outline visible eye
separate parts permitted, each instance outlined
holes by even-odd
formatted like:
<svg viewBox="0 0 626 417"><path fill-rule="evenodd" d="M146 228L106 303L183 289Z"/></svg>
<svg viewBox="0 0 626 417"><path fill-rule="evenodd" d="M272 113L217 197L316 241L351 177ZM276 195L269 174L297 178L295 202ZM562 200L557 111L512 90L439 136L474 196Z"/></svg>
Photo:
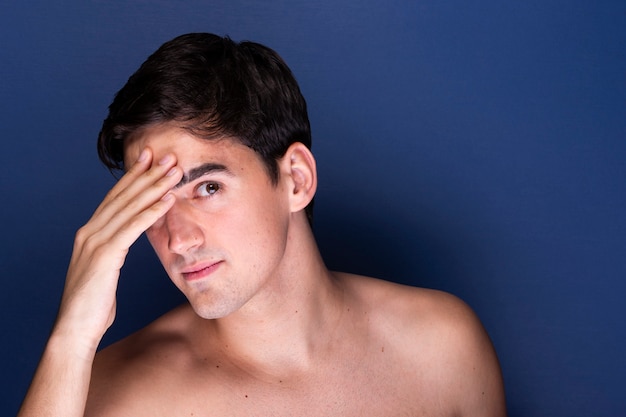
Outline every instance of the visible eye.
<svg viewBox="0 0 626 417"><path fill-rule="evenodd" d="M220 184L213 182L205 182L198 185L196 189L196 195L199 197L210 197L219 192L221 188Z"/></svg>

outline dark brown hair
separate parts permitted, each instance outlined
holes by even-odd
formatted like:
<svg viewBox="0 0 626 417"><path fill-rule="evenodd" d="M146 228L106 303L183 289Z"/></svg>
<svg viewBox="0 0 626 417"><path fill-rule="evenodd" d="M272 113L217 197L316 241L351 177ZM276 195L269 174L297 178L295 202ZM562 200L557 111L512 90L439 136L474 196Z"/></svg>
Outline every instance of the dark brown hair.
<svg viewBox="0 0 626 417"><path fill-rule="evenodd" d="M259 154L273 183L277 183L279 175L277 161L293 143L300 142L311 148L311 137L306 102L292 73L280 56L273 50L260 44L248 41L237 43L228 38L206 33L193 33L180 36L164 44L145 61L115 96L98 137L98 155L109 169L123 169L124 146L135 132L147 127L173 121L196 136L208 139L226 136L239 141ZM311 218L312 204L307 209L307 215Z"/></svg>

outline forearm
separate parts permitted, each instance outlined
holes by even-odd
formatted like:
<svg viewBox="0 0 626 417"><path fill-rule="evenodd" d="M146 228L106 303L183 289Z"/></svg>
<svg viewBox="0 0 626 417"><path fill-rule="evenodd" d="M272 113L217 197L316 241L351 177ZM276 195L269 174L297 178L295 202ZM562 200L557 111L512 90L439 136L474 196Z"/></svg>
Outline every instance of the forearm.
<svg viewBox="0 0 626 417"><path fill-rule="evenodd" d="M18 417L66 417L83 416L88 395L93 362L98 344L115 317L115 299L120 271L130 247L140 235L160 218L172 207L175 200L162 198L182 179L182 171L175 166L177 160L172 156L152 165L152 152L146 148L131 168L109 192L87 224L80 228L76 235L57 322L45 350Z"/></svg>
<svg viewBox="0 0 626 417"><path fill-rule="evenodd" d="M83 417L89 389L92 365L96 349L67 336L53 333L48 342L28 392L17 417Z"/></svg>

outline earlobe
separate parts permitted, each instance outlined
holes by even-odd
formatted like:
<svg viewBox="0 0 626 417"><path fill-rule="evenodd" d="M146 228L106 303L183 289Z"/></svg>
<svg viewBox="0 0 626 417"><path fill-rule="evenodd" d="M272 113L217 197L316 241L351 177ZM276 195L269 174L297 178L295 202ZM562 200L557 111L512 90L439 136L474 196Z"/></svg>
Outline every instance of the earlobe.
<svg viewBox="0 0 626 417"><path fill-rule="evenodd" d="M316 191L317 185L317 178L316 163L314 157L309 149L302 143L296 142L289 147L282 160L283 172L289 180L288 182L290 207L292 212L296 212L305 208L312 200Z"/></svg>

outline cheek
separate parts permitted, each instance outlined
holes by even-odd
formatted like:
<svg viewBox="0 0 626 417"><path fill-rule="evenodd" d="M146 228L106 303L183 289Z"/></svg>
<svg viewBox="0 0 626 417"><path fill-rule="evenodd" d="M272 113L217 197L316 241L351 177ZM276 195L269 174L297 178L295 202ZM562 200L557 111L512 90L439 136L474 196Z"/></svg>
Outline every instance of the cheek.
<svg viewBox="0 0 626 417"><path fill-rule="evenodd" d="M144 232L149 242L161 260L164 250L167 246L167 237L163 231L164 229L158 223L163 221L160 220Z"/></svg>
<svg viewBox="0 0 626 417"><path fill-rule="evenodd" d="M214 231L222 235L220 239L227 239L234 249L245 250L246 255L254 258L273 257L273 252L283 250L285 244L288 227L288 213L282 203L274 195L270 199L267 194L263 196L257 196L245 201L239 201L231 207L237 207L227 211L227 215L221 217L215 224Z"/></svg>
<svg viewBox="0 0 626 417"><path fill-rule="evenodd" d="M276 204L264 205L260 207L256 219L256 227L253 229L255 233L254 240L260 246L258 250L263 251L263 249L282 252L284 250L287 240L289 225L289 213L286 207L277 200Z"/></svg>

